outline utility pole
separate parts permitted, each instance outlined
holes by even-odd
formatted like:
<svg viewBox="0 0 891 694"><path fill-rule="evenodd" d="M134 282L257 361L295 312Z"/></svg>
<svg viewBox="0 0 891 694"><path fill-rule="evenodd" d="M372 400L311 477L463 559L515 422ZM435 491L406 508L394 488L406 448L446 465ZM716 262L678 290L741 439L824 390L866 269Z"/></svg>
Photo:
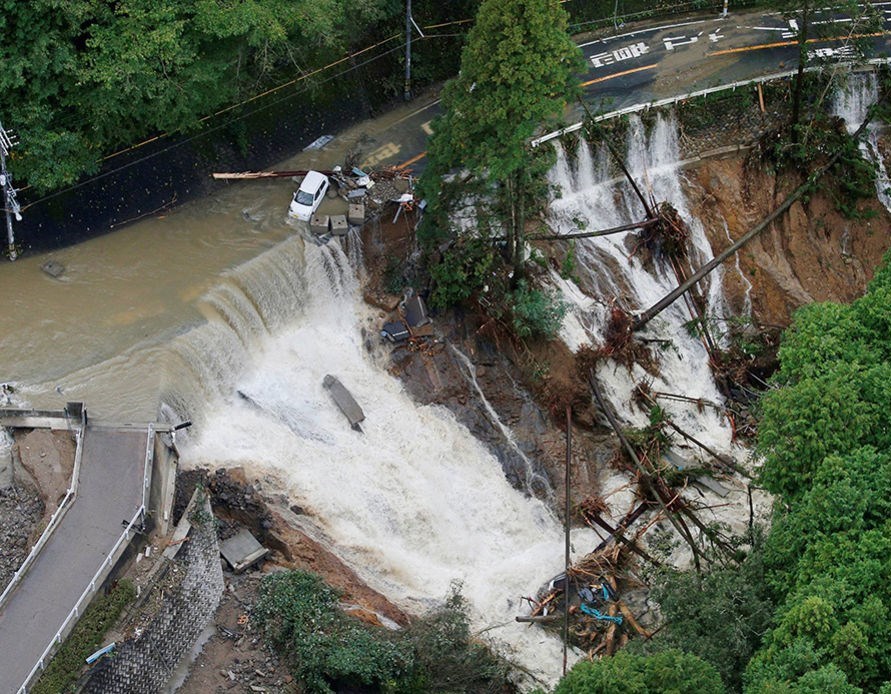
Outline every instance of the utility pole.
<svg viewBox="0 0 891 694"><path fill-rule="evenodd" d="M20 207L16 199L16 191L12 184L12 177L6 168L6 158L12 148L16 143L11 135L0 125L0 189L2 189L7 229L8 249L8 254L11 261L16 260L17 254L12 223L12 216L15 216L16 221L21 221Z"/></svg>
<svg viewBox="0 0 891 694"><path fill-rule="evenodd" d="M411 0L406 0L406 12L405 33L406 37L405 60L404 100L407 101L411 100L411 51L412 27Z"/></svg>

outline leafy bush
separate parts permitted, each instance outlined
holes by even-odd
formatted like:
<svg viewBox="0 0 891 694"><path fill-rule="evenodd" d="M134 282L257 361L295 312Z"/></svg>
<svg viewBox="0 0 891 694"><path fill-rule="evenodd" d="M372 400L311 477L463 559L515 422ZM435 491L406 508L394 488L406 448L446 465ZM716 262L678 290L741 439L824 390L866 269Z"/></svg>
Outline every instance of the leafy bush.
<svg viewBox="0 0 891 694"><path fill-rule="evenodd" d="M461 239L449 248L443 256L441 261L430 268L430 274L434 284L430 299L431 306L435 308L444 308L460 304L482 290L491 278L496 259L492 243L481 239Z"/></svg>
<svg viewBox="0 0 891 694"><path fill-rule="evenodd" d="M453 692L457 694L495 694L505 691L508 684L508 666L471 638L463 600L455 587L442 607L416 622L403 632L393 632L364 624L344 613L338 606L339 595L317 576L306 572L293 571L274 574L263 579L254 613L270 642L286 659L306 692L332 692L332 685L373 687L378 691L394 694L413 694L419 692Z"/></svg>
<svg viewBox="0 0 891 694"><path fill-rule="evenodd" d="M84 667L85 659L101 647L105 634L118 618L123 610L136 596L135 588L130 580L120 580L107 595L98 596L83 615L31 691L34 694L56 694L72 691Z"/></svg>
<svg viewBox="0 0 891 694"><path fill-rule="evenodd" d="M505 691L509 677L509 668L503 660L497 658L483 645L472 640L466 613L466 603L454 585L452 591L443 606L411 625L406 634L414 649L417 666L413 692L450 692L465 694L497 694Z"/></svg>
<svg viewBox="0 0 891 694"><path fill-rule="evenodd" d="M764 553L766 581L781 606L762 647L746 668L745 679L747 692L838 692L877 691L891 679L891 510L891 402L888 359L891 319L888 295L891 276L887 266L878 271L867 295L847 307L825 304L812 306L796 315L794 328L786 333L780 353L781 366L777 380L783 387L765 396L758 444L764 454L762 477L769 489L780 496Z"/></svg>
<svg viewBox="0 0 891 694"><path fill-rule="evenodd" d="M724 692L719 675L712 666L694 655L675 650L669 650L650 656L633 655L623 650L612 657L594 661L579 661L559 683L554 694L718 694Z"/></svg>
<svg viewBox="0 0 891 694"><path fill-rule="evenodd" d="M669 648L681 648L696 655L715 667L729 691L741 691L742 675L749 660L761 645L763 635L771 625L775 604L766 586L764 577L763 542L757 535L751 552L738 564L714 567L701 576L689 571L682 572L671 570L660 572L653 582L653 598L659 603L666 625L651 642L631 642L636 648L650 653Z"/></svg>
<svg viewBox="0 0 891 694"><path fill-rule="evenodd" d="M412 668L412 655L405 646L378 634L372 634L369 627L343 613L338 606L339 595L317 576L306 572L292 571L266 576L260 586L260 596L254 613L272 644L289 659L293 670L309 692L332 692L331 681L382 687L403 677Z"/></svg>
<svg viewBox="0 0 891 694"><path fill-rule="evenodd" d="M506 300L511 313L511 323L518 337L525 338L539 336L550 338L555 336L569 307L555 295L538 289L530 288L525 281L520 281L516 289L509 293Z"/></svg>

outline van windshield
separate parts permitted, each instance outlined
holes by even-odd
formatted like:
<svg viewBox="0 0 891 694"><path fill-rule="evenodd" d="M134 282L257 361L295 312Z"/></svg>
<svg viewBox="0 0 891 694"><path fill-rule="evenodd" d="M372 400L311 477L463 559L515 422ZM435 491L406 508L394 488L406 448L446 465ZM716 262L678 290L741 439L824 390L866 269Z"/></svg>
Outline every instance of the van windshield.
<svg viewBox="0 0 891 694"><path fill-rule="evenodd" d="M296 197L296 202L301 205L311 206L314 200L313 195L309 192L302 190L298 190Z"/></svg>

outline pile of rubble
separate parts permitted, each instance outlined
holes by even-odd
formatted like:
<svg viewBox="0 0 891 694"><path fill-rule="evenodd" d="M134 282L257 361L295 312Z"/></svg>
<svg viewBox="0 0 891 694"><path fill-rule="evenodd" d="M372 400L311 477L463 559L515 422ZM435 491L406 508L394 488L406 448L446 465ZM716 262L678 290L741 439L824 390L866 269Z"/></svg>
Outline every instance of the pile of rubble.
<svg viewBox="0 0 891 694"><path fill-rule="evenodd" d="M44 513L44 505L37 491L24 483L18 483L0 489L0 590L7 585L17 569L21 566L30 549L32 537L36 536L38 528Z"/></svg>

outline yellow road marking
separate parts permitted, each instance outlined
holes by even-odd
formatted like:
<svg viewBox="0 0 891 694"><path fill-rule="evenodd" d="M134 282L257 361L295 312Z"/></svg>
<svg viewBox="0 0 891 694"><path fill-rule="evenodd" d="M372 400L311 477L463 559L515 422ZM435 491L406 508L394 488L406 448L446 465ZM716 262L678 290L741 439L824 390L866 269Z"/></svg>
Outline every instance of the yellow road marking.
<svg viewBox="0 0 891 694"><path fill-rule="evenodd" d="M772 48L792 46L799 43L793 40L726 49L705 54L708 56L717 56ZM812 38L807 40L806 43L810 43L846 41L855 38L867 38L883 36L889 32L882 32L863 34L834 38Z"/></svg>
<svg viewBox="0 0 891 694"><path fill-rule="evenodd" d="M395 166L396 169L404 169L408 167L427 156L426 150L402 163Z"/></svg>
<svg viewBox="0 0 891 694"><path fill-rule="evenodd" d="M386 159L390 158L398 154L401 150L402 146L394 142L388 142L374 150L362 163L362 167L370 167L375 165Z"/></svg>
<svg viewBox="0 0 891 694"><path fill-rule="evenodd" d="M649 65L631 69L625 71L599 78L584 82L580 86L585 87L598 83L599 83L634 73L655 68L658 64Z"/></svg>

